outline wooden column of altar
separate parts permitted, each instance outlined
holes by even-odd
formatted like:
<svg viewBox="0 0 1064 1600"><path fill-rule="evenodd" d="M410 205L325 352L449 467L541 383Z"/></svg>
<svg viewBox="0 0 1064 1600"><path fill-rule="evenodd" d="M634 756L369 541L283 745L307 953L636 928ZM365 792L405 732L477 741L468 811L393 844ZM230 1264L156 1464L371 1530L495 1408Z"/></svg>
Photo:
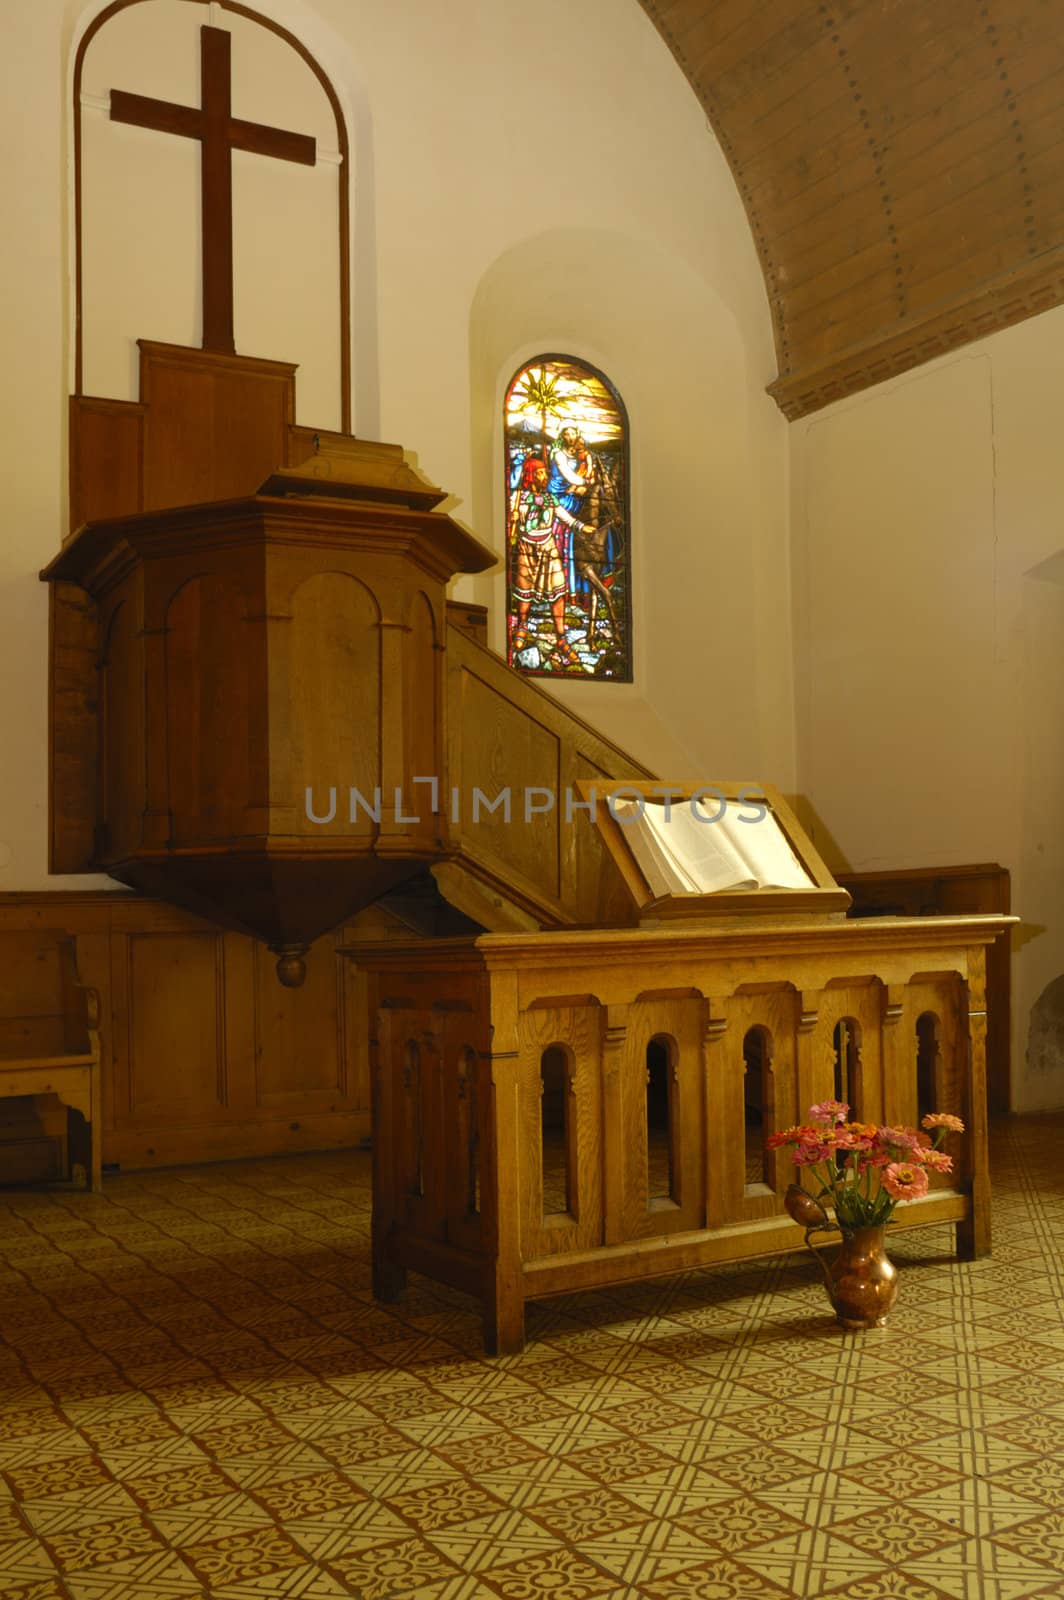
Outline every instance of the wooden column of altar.
<svg viewBox="0 0 1064 1600"><path fill-rule="evenodd" d="M507 1353L522 1348L526 1301L802 1247L802 1232L784 1213L783 1196L794 1171L783 1151L750 1170L747 1134L751 1059L760 1061L760 1150L765 1133L795 1123L813 1101L842 1095L862 1120L909 1125L936 1108L961 1113L969 1132L950 1141L955 1173L933 1176L928 1196L897 1208L896 1226L955 1223L958 1255L971 1258L990 1251L985 1101L985 953L1011 919L989 916L770 923L756 919L655 928L504 934L399 947L348 947L369 978L376 1027L371 1049L374 1090L374 1267L376 1292L385 1299L400 1294L408 1267L468 1291L482 1300L487 1349ZM652 1059L665 1063L668 1114L651 1129L647 1091Z"/></svg>

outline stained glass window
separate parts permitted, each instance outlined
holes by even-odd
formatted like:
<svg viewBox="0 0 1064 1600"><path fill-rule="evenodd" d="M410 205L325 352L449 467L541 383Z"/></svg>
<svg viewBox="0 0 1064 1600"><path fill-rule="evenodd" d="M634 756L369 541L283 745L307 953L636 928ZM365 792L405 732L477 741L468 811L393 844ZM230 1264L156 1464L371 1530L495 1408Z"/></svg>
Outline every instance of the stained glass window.
<svg viewBox="0 0 1064 1600"><path fill-rule="evenodd" d="M507 389L505 417L505 464L507 491L507 609L509 665L524 673L552 677L632 681L627 417L621 399L606 377L587 365L566 356L541 356L520 368Z"/></svg>

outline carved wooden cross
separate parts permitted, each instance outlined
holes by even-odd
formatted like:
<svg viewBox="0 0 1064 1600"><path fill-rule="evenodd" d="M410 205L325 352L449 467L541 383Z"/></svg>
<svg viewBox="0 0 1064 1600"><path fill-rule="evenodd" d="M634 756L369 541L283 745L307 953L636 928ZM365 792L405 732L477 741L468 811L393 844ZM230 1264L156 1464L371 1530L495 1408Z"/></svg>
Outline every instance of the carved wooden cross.
<svg viewBox="0 0 1064 1600"><path fill-rule="evenodd" d="M316 161L316 139L235 118L231 114L231 36L227 31L204 25L201 29L201 108L189 107L112 89L109 114L113 120L201 141L203 300L203 348L233 353L232 150L237 149L312 166Z"/></svg>

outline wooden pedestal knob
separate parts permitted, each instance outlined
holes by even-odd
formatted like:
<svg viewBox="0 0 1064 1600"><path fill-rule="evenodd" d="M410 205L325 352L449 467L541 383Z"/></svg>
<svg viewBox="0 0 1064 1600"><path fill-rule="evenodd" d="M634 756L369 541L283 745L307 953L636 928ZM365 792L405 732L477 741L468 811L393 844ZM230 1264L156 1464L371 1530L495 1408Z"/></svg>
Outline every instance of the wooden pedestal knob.
<svg viewBox="0 0 1064 1600"><path fill-rule="evenodd" d="M305 956L309 947L305 945L283 947L274 951L277 956L276 969L277 978L282 985L288 988L297 988L303 985L306 975Z"/></svg>

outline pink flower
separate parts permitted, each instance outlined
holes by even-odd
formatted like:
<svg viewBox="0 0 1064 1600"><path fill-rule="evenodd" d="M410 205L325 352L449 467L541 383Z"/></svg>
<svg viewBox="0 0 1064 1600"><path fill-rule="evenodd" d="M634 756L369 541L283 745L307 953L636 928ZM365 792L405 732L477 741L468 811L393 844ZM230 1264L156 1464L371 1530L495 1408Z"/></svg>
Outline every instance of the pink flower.
<svg viewBox="0 0 1064 1600"><path fill-rule="evenodd" d="M927 1171L922 1167L910 1162L897 1162L888 1164L884 1170L881 1179L883 1186L895 1200L909 1200L921 1197L928 1192L929 1182Z"/></svg>
<svg viewBox="0 0 1064 1600"><path fill-rule="evenodd" d="M887 1126L883 1126L878 1131L879 1137L883 1144L902 1149L914 1149L919 1145L920 1141L917 1130Z"/></svg>
<svg viewBox="0 0 1064 1600"><path fill-rule="evenodd" d="M809 1115L812 1120L831 1124L844 1122L849 1115L850 1109L848 1104L835 1100L824 1101L810 1107Z"/></svg>
<svg viewBox="0 0 1064 1600"><path fill-rule="evenodd" d="M953 1166L952 1157L940 1150L922 1148L914 1153L922 1166L939 1172L948 1173L952 1172Z"/></svg>
<svg viewBox="0 0 1064 1600"><path fill-rule="evenodd" d="M798 1166L812 1165L828 1160L832 1153L831 1147L824 1144L804 1141L797 1146L794 1152L794 1161Z"/></svg>
<svg viewBox="0 0 1064 1600"><path fill-rule="evenodd" d="M807 1125L797 1125L770 1135L766 1141L766 1147L771 1150L780 1148L787 1144L793 1144L819 1138L819 1130Z"/></svg>
<svg viewBox="0 0 1064 1600"><path fill-rule="evenodd" d="M835 1128L833 1136L833 1140L837 1148L844 1150L862 1151L867 1150L871 1147L871 1137L857 1131L852 1125L844 1128Z"/></svg>
<svg viewBox="0 0 1064 1600"><path fill-rule="evenodd" d="M921 1126L926 1129L935 1129L940 1128L950 1131L960 1133L965 1131L965 1125L959 1117L948 1113L932 1113L924 1116L921 1120Z"/></svg>

